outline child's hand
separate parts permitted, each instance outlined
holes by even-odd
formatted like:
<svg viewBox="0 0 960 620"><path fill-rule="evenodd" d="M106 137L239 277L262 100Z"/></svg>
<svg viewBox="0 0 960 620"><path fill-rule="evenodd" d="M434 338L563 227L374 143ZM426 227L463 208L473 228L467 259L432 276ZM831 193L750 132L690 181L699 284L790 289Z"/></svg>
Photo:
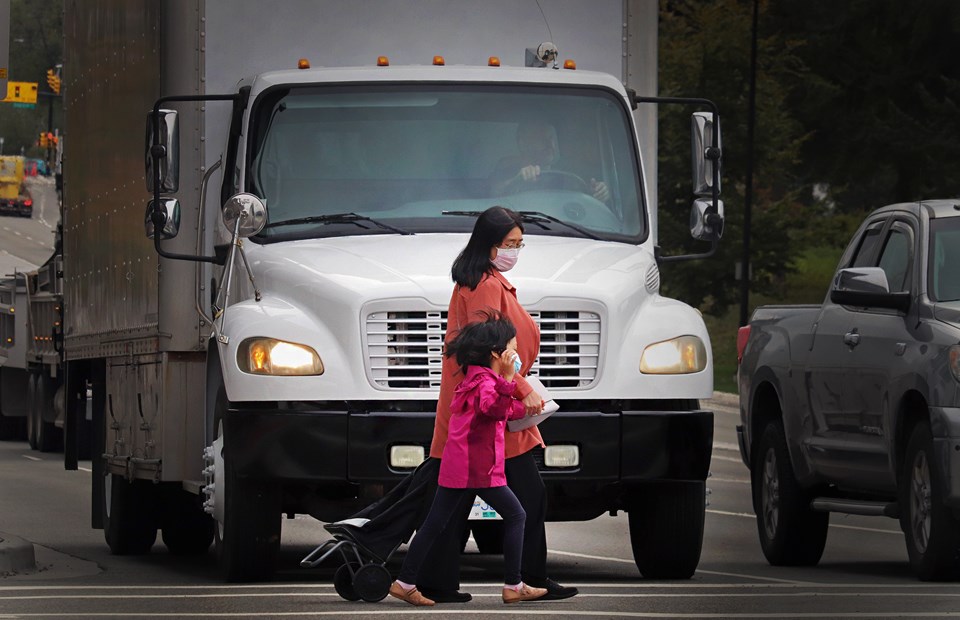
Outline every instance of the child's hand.
<svg viewBox="0 0 960 620"><path fill-rule="evenodd" d="M508 382L513 381L516 371L515 369L514 360L518 358L518 355L516 351L508 350L502 355L501 372L501 376Z"/></svg>

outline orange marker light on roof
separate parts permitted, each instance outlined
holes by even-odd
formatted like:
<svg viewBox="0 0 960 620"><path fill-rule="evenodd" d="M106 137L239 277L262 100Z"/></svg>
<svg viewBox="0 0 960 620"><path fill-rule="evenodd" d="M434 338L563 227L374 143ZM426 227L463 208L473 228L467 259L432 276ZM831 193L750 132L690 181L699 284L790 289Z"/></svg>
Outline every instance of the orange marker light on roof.
<svg viewBox="0 0 960 620"><path fill-rule="evenodd" d="M302 58L298 60L297 67L299 69L309 69L310 67L310 62L307 58Z"/></svg>
<svg viewBox="0 0 960 620"><path fill-rule="evenodd" d="M377 61L377 66L389 66L389 61L388 57L384 56L378 56Z"/></svg>
<svg viewBox="0 0 960 620"><path fill-rule="evenodd" d="M575 70L576 68L576 63L573 59L568 59L564 61L563 68L566 69Z"/></svg>
<svg viewBox="0 0 960 620"><path fill-rule="evenodd" d="M488 66L492 66L497 67L501 66L501 62L499 58L499 57L494 56L490 56L488 62Z"/></svg>
<svg viewBox="0 0 960 620"><path fill-rule="evenodd" d="M443 66L445 65L445 61L443 56L438 55L433 57L433 63L431 64L438 66Z"/></svg>

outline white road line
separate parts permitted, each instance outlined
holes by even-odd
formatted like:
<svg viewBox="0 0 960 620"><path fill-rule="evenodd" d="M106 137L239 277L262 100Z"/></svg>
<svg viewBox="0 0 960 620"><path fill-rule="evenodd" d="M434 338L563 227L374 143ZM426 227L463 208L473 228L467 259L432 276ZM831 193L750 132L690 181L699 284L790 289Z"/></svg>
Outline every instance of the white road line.
<svg viewBox="0 0 960 620"><path fill-rule="evenodd" d="M733 457L721 455L713 454L711 458L714 460L726 461L731 462L742 463L742 459L737 457Z"/></svg>
<svg viewBox="0 0 960 620"><path fill-rule="evenodd" d="M77 469L80 471L88 472L92 473L92 470L88 468L78 466Z"/></svg>
<svg viewBox="0 0 960 620"><path fill-rule="evenodd" d="M739 446L736 444L724 442L715 441L713 445L714 449L718 449L723 450L737 452L739 453Z"/></svg>
<svg viewBox="0 0 960 620"><path fill-rule="evenodd" d="M832 619L851 618L937 618L960 617L960 612L918 612L914 610L907 612L861 612L841 613L835 612L813 613L659 613L655 612L593 611L570 610L565 608L561 614L566 617L642 618L709 618L724 619L769 618L773 619L820 618ZM464 616L464 610L424 609L385 609L380 605L377 610L355 610L288 612L214 612L185 614L181 612L145 612L135 613L127 612L97 613L95 617L151 618L155 617L194 618L229 618L318 617L331 617L360 616L381 617L385 615L398 616ZM477 610L476 613L486 616L495 615L526 616L558 616L558 610L536 609L527 608L510 610L501 609ZM62 618L71 617L89 617L94 614L80 612L66 613L48 613L0 614L0 619L39 618L44 617Z"/></svg>
<svg viewBox="0 0 960 620"><path fill-rule="evenodd" d="M29 460L34 461L40 461L44 460L44 459L36 457L29 455L23 454L22 457Z"/></svg>
<svg viewBox="0 0 960 620"><path fill-rule="evenodd" d="M727 478L725 477L712 476L708 478L707 483L716 482L732 483L745 484L750 484L750 480L746 479Z"/></svg>

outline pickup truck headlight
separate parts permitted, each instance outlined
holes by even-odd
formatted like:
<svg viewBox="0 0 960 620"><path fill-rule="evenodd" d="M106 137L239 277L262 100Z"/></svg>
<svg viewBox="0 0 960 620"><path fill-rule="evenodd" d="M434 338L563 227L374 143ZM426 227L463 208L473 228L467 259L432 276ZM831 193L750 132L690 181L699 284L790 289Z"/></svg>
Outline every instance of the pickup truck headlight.
<svg viewBox="0 0 960 620"><path fill-rule="evenodd" d="M647 346L642 354L640 362L640 372L646 374L686 374L699 372L705 369L707 362L706 349L702 340L695 336L687 335Z"/></svg>
<svg viewBox="0 0 960 620"><path fill-rule="evenodd" d="M247 373L265 375L296 376L317 375L323 374L324 368L319 355L310 347L303 345L270 338L250 338L242 342L238 348L237 359L240 369Z"/></svg>
<svg viewBox="0 0 960 620"><path fill-rule="evenodd" d="M948 350L949 365L951 373L956 380L960 382L960 345L951 345Z"/></svg>

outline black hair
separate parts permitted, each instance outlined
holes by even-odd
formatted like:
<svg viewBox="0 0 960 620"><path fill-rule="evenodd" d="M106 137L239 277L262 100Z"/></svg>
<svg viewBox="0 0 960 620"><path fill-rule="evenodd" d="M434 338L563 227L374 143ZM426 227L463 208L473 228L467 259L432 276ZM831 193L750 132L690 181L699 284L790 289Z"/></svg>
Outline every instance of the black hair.
<svg viewBox="0 0 960 620"><path fill-rule="evenodd" d="M445 353L447 357L455 357L465 375L468 366L472 365L490 367L490 359L491 353L501 354L506 348L510 340L516 336L516 329L510 320L498 312L494 311L476 313L484 317L481 321L469 323L446 346Z"/></svg>
<svg viewBox="0 0 960 620"><path fill-rule="evenodd" d="M522 218L519 213L501 206L493 206L481 213L475 224L469 241L454 262L451 271L453 281L459 285L474 290L485 274L491 269L490 249L500 244L510 231L517 227L523 232Z"/></svg>

